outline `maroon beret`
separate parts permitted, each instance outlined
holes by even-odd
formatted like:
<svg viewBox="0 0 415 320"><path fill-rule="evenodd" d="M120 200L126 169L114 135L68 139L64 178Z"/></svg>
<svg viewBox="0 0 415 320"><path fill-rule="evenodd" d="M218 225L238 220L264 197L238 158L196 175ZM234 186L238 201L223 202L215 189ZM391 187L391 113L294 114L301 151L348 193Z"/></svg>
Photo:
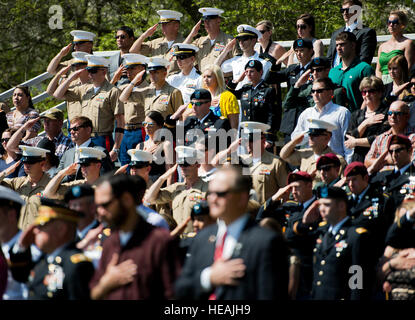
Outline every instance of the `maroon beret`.
<svg viewBox="0 0 415 320"><path fill-rule="evenodd" d="M310 174L306 172L302 171L298 171L289 173L287 179L287 184L289 184L295 181L299 181L299 180L311 182L313 180Z"/></svg>
<svg viewBox="0 0 415 320"><path fill-rule="evenodd" d="M411 148L412 144L408 137L404 135L400 134L396 135L392 135L390 138L388 145L388 150L392 144L397 144L404 145L408 148Z"/></svg>
<svg viewBox="0 0 415 320"><path fill-rule="evenodd" d="M356 175L360 174L363 176L368 175L368 173L367 169L364 164L364 163L356 161L351 163L345 168L344 172L344 176L347 177L352 175Z"/></svg>
<svg viewBox="0 0 415 320"><path fill-rule="evenodd" d="M339 159L336 154L332 153L328 153L319 157L316 163L316 167L319 171L321 168L321 167L326 165L333 164L336 166L340 166L341 164Z"/></svg>

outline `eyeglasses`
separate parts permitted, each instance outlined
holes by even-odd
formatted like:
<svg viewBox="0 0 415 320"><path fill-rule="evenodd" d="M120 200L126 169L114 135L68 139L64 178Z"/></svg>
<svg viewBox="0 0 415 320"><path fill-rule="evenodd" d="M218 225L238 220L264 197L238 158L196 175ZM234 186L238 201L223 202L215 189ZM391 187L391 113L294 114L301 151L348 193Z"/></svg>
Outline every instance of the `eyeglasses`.
<svg viewBox="0 0 415 320"><path fill-rule="evenodd" d="M10 139L11 138L1 138L1 141L2 143L5 142L7 143Z"/></svg>
<svg viewBox="0 0 415 320"><path fill-rule="evenodd" d="M388 111L388 116L394 116L392 115L398 116L402 116L407 114L406 112L396 111Z"/></svg>
<svg viewBox="0 0 415 320"><path fill-rule="evenodd" d="M205 101L201 101L197 102L193 101L191 102L193 106L198 106L196 107L202 106L202 105L207 103L211 101L207 100Z"/></svg>
<svg viewBox="0 0 415 320"><path fill-rule="evenodd" d="M400 153L402 151L408 149L404 147L401 147L396 149L391 149L387 151L391 154L396 153Z"/></svg>
<svg viewBox="0 0 415 320"><path fill-rule="evenodd" d="M327 88L321 88L319 89L312 89L311 92L312 94L317 93L321 93L326 90L331 90Z"/></svg>
<svg viewBox="0 0 415 320"><path fill-rule="evenodd" d="M362 95L373 94L377 91L374 89L369 89L367 90L362 90L361 93Z"/></svg>
<svg viewBox="0 0 415 320"><path fill-rule="evenodd" d="M69 128L69 131L73 131L77 132L78 131L82 128L85 128L85 125L84 124L74 127Z"/></svg>
<svg viewBox="0 0 415 320"><path fill-rule="evenodd" d="M349 8L340 8L340 13L342 14L347 13L348 15L349 11Z"/></svg>
<svg viewBox="0 0 415 320"><path fill-rule="evenodd" d="M178 60L183 60L187 59L191 57L191 55L177 55L176 58Z"/></svg>
<svg viewBox="0 0 415 320"><path fill-rule="evenodd" d="M254 38L247 36L240 36L242 37L238 37L237 40L240 42L246 41Z"/></svg>
<svg viewBox="0 0 415 320"><path fill-rule="evenodd" d="M88 73L95 74L99 71L98 70L97 68L92 68L94 69L87 69Z"/></svg>
<svg viewBox="0 0 415 320"><path fill-rule="evenodd" d="M303 30L307 28L307 25L303 24L299 25L296 25L296 28L299 29Z"/></svg>
<svg viewBox="0 0 415 320"><path fill-rule="evenodd" d="M392 24L392 25L396 25L400 24L399 19L396 19L392 20L387 20L387 25Z"/></svg>
<svg viewBox="0 0 415 320"><path fill-rule="evenodd" d="M325 70L325 68L324 67L321 67L317 68L311 68L311 71L314 72L321 72Z"/></svg>
<svg viewBox="0 0 415 320"><path fill-rule="evenodd" d="M102 207L102 208L106 209L110 206L113 201L117 199L118 198L113 197L115 198L113 198L105 203L100 204L96 204L97 209L98 207Z"/></svg>
<svg viewBox="0 0 415 320"><path fill-rule="evenodd" d="M211 195L215 195L220 198L226 197L229 193L233 192L233 190L229 190L220 192L211 191L207 191L207 197Z"/></svg>
<svg viewBox="0 0 415 320"><path fill-rule="evenodd" d="M124 39L127 37L124 35L116 35L115 38L116 39L121 38L119 39Z"/></svg>
<svg viewBox="0 0 415 320"><path fill-rule="evenodd" d="M147 126L152 127L156 124L153 122L149 122L143 121L142 124L142 126L146 127Z"/></svg>

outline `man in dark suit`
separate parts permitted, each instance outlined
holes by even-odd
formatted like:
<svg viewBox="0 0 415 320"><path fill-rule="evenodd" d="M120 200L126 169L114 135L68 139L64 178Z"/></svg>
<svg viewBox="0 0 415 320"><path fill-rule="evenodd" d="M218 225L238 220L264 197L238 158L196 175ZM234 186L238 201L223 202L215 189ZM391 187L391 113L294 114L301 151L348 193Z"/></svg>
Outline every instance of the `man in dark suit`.
<svg viewBox="0 0 415 320"><path fill-rule="evenodd" d="M220 219L218 223L201 230L194 239L187 256L182 273L175 285L176 297L180 299L243 300L257 300L286 299L288 287L288 263L287 250L281 237L272 231L258 227L247 212L251 181L250 177L242 174L239 168L233 167L219 169L214 179L210 181L208 200L211 216Z"/></svg>
<svg viewBox="0 0 415 320"><path fill-rule="evenodd" d="M360 7L361 11L362 3L357 0L344 0L341 9L346 26L338 29L332 33L329 47L327 52L327 56L330 60L333 67L334 67L340 63L340 59L336 51L336 38L339 33L345 31L353 32L357 39L356 52L360 60L371 64L376 50L377 40L376 35L376 31L373 29L359 25L358 18L358 11L356 6Z"/></svg>
<svg viewBox="0 0 415 320"><path fill-rule="evenodd" d="M76 147L74 147L69 149L63 154L58 167L58 171L60 171L65 168L66 168L72 164L77 162L77 150L81 147L94 147L104 152L106 155L102 162L101 170L101 174L114 170L114 165L110 158L107 150L101 147L94 144L91 139L92 127L92 121L86 117L80 116L72 119L69 130L71 134L71 138ZM68 182L81 179L83 178L79 167L75 175L66 176L62 182Z"/></svg>

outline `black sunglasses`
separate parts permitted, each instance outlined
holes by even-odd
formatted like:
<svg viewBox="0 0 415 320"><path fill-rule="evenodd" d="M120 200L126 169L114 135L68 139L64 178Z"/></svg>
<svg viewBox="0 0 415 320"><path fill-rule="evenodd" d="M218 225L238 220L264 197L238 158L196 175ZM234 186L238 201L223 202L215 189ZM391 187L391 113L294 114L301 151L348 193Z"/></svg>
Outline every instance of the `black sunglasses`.
<svg viewBox="0 0 415 320"><path fill-rule="evenodd" d="M365 95L369 93L370 94L372 94L376 92L378 90L373 89L369 89L367 90L362 90L361 93L363 95Z"/></svg>
<svg viewBox="0 0 415 320"><path fill-rule="evenodd" d="M95 74L99 71L98 70L97 68L92 68L94 69L87 69L88 73Z"/></svg>
<svg viewBox="0 0 415 320"><path fill-rule="evenodd" d="M349 8L340 8L340 13L343 13L341 14L345 13L349 13Z"/></svg>
<svg viewBox="0 0 415 320"><path fill-rule="evenodd" d="M253 37L247 36L240 36L242 37L237 37L237 40L241 42L246 41L252 39L253 39Z"/></svg>
<svg viewBox="0 0 415 320"><path fill-rule="evenodd" d="M82 128L83 128L87 127L84 125L80 125L78 126L69 128L69 131L73 131L77 132L78 131Z"/></svg>
<svg viewBox="0 0 415 320"><path fill-rule="evenodd" d="M124 35L116 35L115 38L116 39L121 38L119 39L124 39L127 37Z"/></svg>
<svg viewBox="0 0 415 320"><path fill-rule="evenodd" d="M410 82L408 86L411 88L415 86L415 82Z"/></svg>
<svg viewBox="0 0 415 320"><path fill-rule="evenodd" d="M405 115L407 114L406 112L396 111L388 111L388 116L394 116L392 115L399 116Z"/></svg>
<svg viewBox="0 0 415 320"><path fill-rule="evenodd" d="M387 20L387 25L392 24L392 25L396 25L400 24L399 20L397 19L393 19L395 20Z"/></svg>
<svg viewBox="0 0 415 320"><path fill-rule="evenodd" d="M299 29L303 30L307 28L307 25L303 24L299 25L296 25L296 28Z"/></svg>
<svg viewBox="0 0 415 320"><path fill-rule="evenodd" d="M178 60L184 60L191 57L193 55L177 55L176 58Z"/></svg>
<svg viewBox="0 0 415 320"><path fill-rule="evenodd" d="M407 149L406 147L402 147L400 148L389 150L387 151L391 154L396 153L400 153L402 151Z"/></svg>
<svg viewBox="0 0 415 320"><path fill-rule="evenodd" d="M324 67L321 67L317 68L311 68L311 71L314 72L321 72L325 70L325 68Z"/></svg>
<svg viewBox="0 0 415 320"><path fill-rule="evenodd" d="M309 133L309 135L308 133L309 137L313 137L326 136L326 133Z"/></svg>
<svg viewBox="0 0 415 320"><path fill-rule="evenodd" d="M232 193L232 190L229 190L221 192L207 191L207 196L211 195L215 195L220 198L226 197L226 195L230 193L231 191Z"/></svg>
<svg viewBox="0 0 415 320"><path fill-rule="evenodd" d="M9 138L1 138L1 142L4 143L2 142L7 142L11 139Z"/></svg>
<svg viewBox="0 0 415 320"><path fill-rule="evenodd" d="M193 101L191 102L193 106L197 106L198 107L211 101L207 100L205 101L193 102Z"/></svg>
<svg viewBox="0 0 415 320"><path fill-rule="evenodd" d="M322 88L320 89L312 89L311 92L312 94L317 93L321 93L326 90L331 90L327 88Z"/></svg>

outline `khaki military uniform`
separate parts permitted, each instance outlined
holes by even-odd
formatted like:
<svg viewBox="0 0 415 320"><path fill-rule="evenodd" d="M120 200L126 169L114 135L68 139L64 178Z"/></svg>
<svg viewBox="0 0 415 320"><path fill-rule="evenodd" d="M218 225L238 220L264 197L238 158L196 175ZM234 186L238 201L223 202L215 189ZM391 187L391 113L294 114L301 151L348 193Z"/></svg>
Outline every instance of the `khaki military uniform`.
<svg viewBox="0 0 415 320"><path fill-rule="evenodd" d="M114 129L115 115L124 114L124 104L119 99L121 92L118 88L114 86L107 81L106 80L96 93L94 93L94 88L93 84L86 84L79 86L67 91L62 99L69 101L80 101L82 110L82 116L85 116L92 120L93 128L93 133L99 135L111 135Z"/></svg>
<svg viewBox="0 0 415 320"><path fill-rule="evenodd" d="M206 200L206 193L208 189L208 184L200 179L188 190L184 182L178 182L164 188L160 189L157 198L153 204L163 204L167 203L172 202L172 209L173 217L178 224L182 223L186 218L190 217L193 206L197 203L203 200ZM193 227L190 221L184 231L184 233L193 232Z"/></svg>
<svg viewBox="0 0 415 320"><path fill-rule="evenodd" d="M151 57L158 56L162 57L167 60L171 62L168 71L169 74L178 72L180 70L175 59L173 55L173 45L176 43L182 43L185 39L179 34L172 44L172 45L169 49L167 39L164 37L157 38L153 40L145 42L141 46L140 54Z"/></svg>
<svg viewBox="0 0 415 320"><path fill-rule="evenodd" d="M80 185L88 184L86 180L87 179L79 179L81 180L76 180L69 182L61 183L55 194L55 196L54 198L59 200L63 200L64 198L65 193L70 189L75 186ZM91 188L95 188L96 184L94 183Z"/></svg>
<svg viewBox="0 0 415 320"><path fill-rule="evenodd" d="M160 93L156 96L156 90L153 84L151 84L145 88L136 90L132 92L128 100L130 102L142 102L144 99L144 104L145 116L151 111L157 111L161 113L164 119L165 119L167 115L171 115L183 104L183 100L181 92L177 89L171 86L166 82L162 88L161 87Z"/></svg>
<svg viewBox="0 0 415 320"><path fill-rule="evenodd" d="M24 230L31 225L37 216L38 212L37 212L40 205L40 197L47 184L51 180L49 176L45 173L36 185L37 186L32 186L28 176L13 178L12 179L0 177L1 184L15 191L20 194L23 199L26 203L26 205L22 207L18 224L18 227L23 230Z"/></svg>
<svg viewBox="0 0 415 320"><path fill-rule="evenodd" d="M329 153L335 153L331 148L327 146L324 150L321 155L315 155L312 149L308 148L295 150L285 161L294 166L300 166L300 171L304 171L311 174L316 170L316 163L318 158L322 155ZM344 158L340 155L336 154L339 159L341 164L341 168L340 173L342 173L347 164ZM313 188L319 182L321 182L321 176L319 171L316 171L315 179L314 177L313 182Z"/></svg>
<svg viewBox="0 0 415 320"><path fill-rule="evenodd" d="M144 104L140 102L126 102L128 103L124 103L124 115L126 127L128 125L134 125L136 124L141 126L141 124L145 119ZM145 88L149 85L148 81L144 80L140 85L136 86L133 90L135 90ZM128 85L129 84L125 84L121 86L119 88L122 92Z"/></svg>
<svg viewBox="0 0 415 320"><path fill-rule="evenodd" d="M228 43L233 40L233 37L221 31L217 37L212 46L209 36L204 36L197 39L192 43L200 49L197 53L197 62L198 68L202 73L204 70L204 68L215 63L215 61L219 56L225 48ZM224 60L225 61L233 57L239 53L236 44L232 52L228 53Z"/></svg>
<svg viewBox="0 0 415 320"><path fill-rule="evenodd" d="M68 101L67 104L67 112L69 121L70 121L74 118L82 115L82 106L80 101ZM77 79L73 82L72 82L69 88L70 91L76 87L82 86L82 83L80 79Z"/></svg>
<svg viewBox="0 0 415 320"><path fill-rule="evenodd" d="M276 193L282 187L286 186L288 173L285 162L278 157L266 151L264 151L260 162L255 163L251 164L250 168L250 172L252 176L253 188L256 193L258 198L258 202L262 205L266 202L266 200ZM245 156L245 160L249 157Z"/></svg>

